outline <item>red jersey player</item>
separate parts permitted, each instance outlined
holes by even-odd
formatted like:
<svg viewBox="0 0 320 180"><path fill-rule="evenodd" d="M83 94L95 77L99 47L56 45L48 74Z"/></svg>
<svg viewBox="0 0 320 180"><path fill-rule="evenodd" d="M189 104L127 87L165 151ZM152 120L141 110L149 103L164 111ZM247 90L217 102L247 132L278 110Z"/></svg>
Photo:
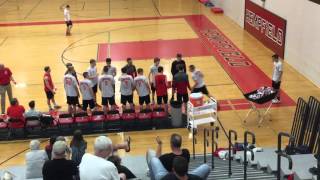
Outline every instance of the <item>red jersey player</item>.
<svg viewBox="0 0 320 180"><path fill-rule="evenodd" d="M157 104L160 106L164 106L164 107L167 112L168 108L168 104L167 83L167 77L164 73L163 75L163 68L164 67L160 66L158 68L158 74L155 75L155 86L157 97Z"/></svg>
<svg viewBox="0 0 320 180"><path fill-rule="evenodd" d="M47 66L44 68L44 72L45 70L43 81L44 79L44 90L46 94L47 98L47 102L49 109L49 111L53 110L52 106L51 105L51 100L53 104L55 109L61 108L61 107L57 105L55 101L54 96L56 92L56 88L55 88L50 74L51 70L49 66Z"/></svg>

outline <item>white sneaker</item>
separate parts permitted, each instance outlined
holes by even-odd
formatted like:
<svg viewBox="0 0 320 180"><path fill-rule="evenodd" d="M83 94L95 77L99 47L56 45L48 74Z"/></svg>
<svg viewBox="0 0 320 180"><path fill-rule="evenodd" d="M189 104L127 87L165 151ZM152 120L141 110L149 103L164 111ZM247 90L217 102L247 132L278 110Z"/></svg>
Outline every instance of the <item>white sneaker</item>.
<svg viewBox="0 0 320 180"><path fill-rule="evenodd" d="M274 104L279 104L280 102L281 101L277 99L273 99L272 102Z"/></svg>

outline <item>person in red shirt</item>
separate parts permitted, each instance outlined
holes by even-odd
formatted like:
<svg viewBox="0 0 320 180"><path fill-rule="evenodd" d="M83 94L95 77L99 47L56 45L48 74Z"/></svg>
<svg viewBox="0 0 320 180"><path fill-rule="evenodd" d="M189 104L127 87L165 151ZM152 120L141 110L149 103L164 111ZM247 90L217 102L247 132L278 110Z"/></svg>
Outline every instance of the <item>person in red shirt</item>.
<svg viewBox="0 0 320 180"><path fill-rule="evenodd" d="M10 102L12 99L12 93L11 80L15 85L16 83L16 82L12 76L12 73L9 68L5 67L4 64L0 64L0 85L1 103L1 113L4 114L5 114L6 105L5 96L7 92L9 100Z"/></svg>
<svg viewBox="0 0 320 180"><path fill-rule="evenodd" d="M167 77L164 73L163 75L163 68L164 67L160 66L158 68L158 73L155 77L155 86L157 97L157 103L159 106L163 106L163 104L166 111L168 110L168 97L167 90L168 86ZM163 103L162 101L163 99Z"/></svg>
<svg viewBox="0 0 320 180"><path fill-rule="evenodd" d="M179 71L178 73L174 75L172 87L172 91L173 96L176 92L177 94L177 101L181 103L183 102L185 106L185 111L187 111L187 102L189 101L188 90L188 89L191 90L190 84L189 83L188 76L184 71L184 66L180 65L178 65L178 69Z"/></svg>
<svg viewBox="0 0 320 180"><path fill-rule="evenodd" d="M51 76L51 70L49 66L47 66L44 68L44 72L45 70L43 81L44 79L44 90L46 94L48 107L49 107L49 111L53 110L52 106L51 105L51 100L53 104L55 109L57 109L61 108L60 106L56 104L54 97L55 93L56 93L56 89L53 83Z"/></svg>
<svg viewBox="0 0 320 180"><path fill-rule="evenodd" d="M21 105L19 105L19 103L17 99L15 98L13 98L10 103L11 103L11 106L7 108L7 114L9 123L10 122L15 122L13 123L12 123L11 127L16 128L23 127L24 125L25 120L24 117L25 108Z"/></svg>

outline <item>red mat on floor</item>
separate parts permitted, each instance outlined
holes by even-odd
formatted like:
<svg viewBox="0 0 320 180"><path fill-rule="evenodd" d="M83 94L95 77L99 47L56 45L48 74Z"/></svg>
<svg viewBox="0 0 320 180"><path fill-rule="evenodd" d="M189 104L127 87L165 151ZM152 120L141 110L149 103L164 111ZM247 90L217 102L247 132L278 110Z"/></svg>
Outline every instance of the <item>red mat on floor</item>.
<svg viewBox="0 0 320 180"><path fill-rule="evenodd" d="M200 37L207 48L215 57L220 63L224 69L230 76L235 83L236 83L243 93L247 93L252 91L262 86L271 86L271 79L261 70L229 39L212 23L205 16L199 15L194 15L185 17L185 18L193 29ZM281 103L273 106L292 106L296 104L285 92L281 91Z"/></svg>
<svg viewBox="0 0 320 180"><path fill-rule="evenodd" d="M128 56L136 60L152 59L156 56L163 58L173 58L176 56L177 52L181 53L186 57L203 56L207 56L212 55L208 51L203 44L200 39L186 39L164 40L145 41L133 42L126 42L107 44L99 44L97 57L98 61L104 61L108 57L112 57L113 60L125 60ZM110 52L110 54L107 53Z"/></svg>

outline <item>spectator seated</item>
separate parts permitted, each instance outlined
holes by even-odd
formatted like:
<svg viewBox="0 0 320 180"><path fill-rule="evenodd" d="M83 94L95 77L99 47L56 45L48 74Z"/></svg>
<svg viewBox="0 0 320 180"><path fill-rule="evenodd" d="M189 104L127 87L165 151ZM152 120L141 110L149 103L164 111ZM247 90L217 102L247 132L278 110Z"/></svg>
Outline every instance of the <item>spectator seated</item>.
<svg viewBox="0 0 320 180"><path fill-rule="evenodd" d="M26 173L25 178L27 179L38 178L42 178L42 169L44 164L47 159L48 161L48 157L45 151L44 150L40 150L40 142L37 140L32 140L30 143L30 152L26 153Z"/></svg>
<svg viewBox="0 0 320 180"><path fill-rule="evenodd" d="M172 172L173 168L173 162L176 157L180 157L184 158L188 164L190 159L190 154L188 150L186 149L182 149L181 146L182 142L182 138L180 135L176 134L172 134L171 137L170 141L170 145L172 152L166 154L162 154L162 142L158 136L156 139L158 145L157 150L157 152L156 152L152 150L148 150L147 155L147 163L149 167L151 179L160 180L165 177L168 173ZM207 178L210 172L210 168L208 165L204 164L195 169L191 174L198 176L203 179Z"/></svg>
<svg viewBox="0 0 320 180"><path fill-rule="evenodd" d="M122 178L122 179L126 179L126 175L122 173L118 173L118 170L114 164L106 159L112 154L112 142L109 137L102 136L100 136L95 139L94 146L94 154L92 154L86 153L82 158L81 162L79 166L80 174L80 179L83 180L105 179L107 179L114 180Z"/></svg>

